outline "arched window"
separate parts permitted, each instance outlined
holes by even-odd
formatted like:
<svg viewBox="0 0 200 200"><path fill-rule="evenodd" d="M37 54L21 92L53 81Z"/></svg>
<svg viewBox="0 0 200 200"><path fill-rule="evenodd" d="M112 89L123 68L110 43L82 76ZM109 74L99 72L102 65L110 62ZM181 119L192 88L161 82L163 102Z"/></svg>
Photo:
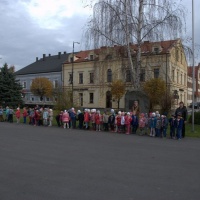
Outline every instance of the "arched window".
<svg viewBox="0 0 200 200"><path fill-rule="evenodd" d="M112 71L113 70L109 69L107 71L107 82L112 82Z"/></svg>
<svg viewBox="0 0 200 200"><path fill-rule="evenodd" d="M126 82L131 82L131 71L130 70L126 70Z"/></svg>
<svg viewBox="0 0 200 200"><path fill-rule="evenodd" d="M107 91L106 94L106 108L112 108L112 95L110 91Z"/></svg>

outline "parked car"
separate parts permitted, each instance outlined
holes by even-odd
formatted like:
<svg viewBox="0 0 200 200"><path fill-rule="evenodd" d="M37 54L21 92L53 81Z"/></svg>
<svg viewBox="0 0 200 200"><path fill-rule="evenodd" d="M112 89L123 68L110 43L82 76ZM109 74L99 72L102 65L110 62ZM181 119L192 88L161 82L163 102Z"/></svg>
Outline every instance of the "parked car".
<svg viewBox="0 0 200 200"><path fill-rule="evenodd" d="M195 104L194 102L194 109L199 109L200 107L200 102L196 102ZM192 108L192 103L190 103L189 108Z"/></svg>

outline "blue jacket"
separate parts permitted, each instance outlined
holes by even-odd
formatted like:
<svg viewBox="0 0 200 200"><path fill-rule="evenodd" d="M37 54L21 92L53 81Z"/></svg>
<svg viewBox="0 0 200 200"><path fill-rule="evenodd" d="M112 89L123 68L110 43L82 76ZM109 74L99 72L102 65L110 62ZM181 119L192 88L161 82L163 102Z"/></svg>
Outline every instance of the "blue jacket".
<svg viewBox="0 0 200 200"><path fill-rule="evenodd" d="M157 118L155 117L151 117L150 120L150 128L156 128L157 120Z"/></svg>
<svg viewBox="0 0 200 200"><path fill-rule="evenodd" d="M176 126L177 121L176 121L175 117L174 119L172 118L170 118L169 121L170 128L175 128Z"/></svg>
<svg viewBox="0 0 200 200"><path fill-rule="evenodd" d="M132 123L131 121L132 126L138 126L139 122L138 121L138 117L136 115L132 115Z"/></svg>
<svg viewBox="0 0 200 200"><path fill-rule="evenodd" d="M180 118L180 120L176 119L176 128L180 130L181 128L182 130L184 122L183 118Z"/></svg>

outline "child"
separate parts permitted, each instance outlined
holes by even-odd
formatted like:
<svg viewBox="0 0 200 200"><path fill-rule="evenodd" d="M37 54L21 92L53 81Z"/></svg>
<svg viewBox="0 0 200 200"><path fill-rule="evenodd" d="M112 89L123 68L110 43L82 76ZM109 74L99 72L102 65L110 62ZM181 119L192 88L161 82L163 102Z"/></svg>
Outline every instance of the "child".
<svg viewBox="0 0 200 200"><path fill-rule="evenodd" d="M126 132L125 131L125 113L123 112L121 112L121 127L120 128L122 133Z"/></svg>
<svg viewBox="0 0 200 200"><path fill-rule="evenodd" d="M145 120L144 113L141 113L139 119L139 127L140 131L139 135L144 135L145 124Z"/></svg>
<svg viewBox="0 0 200 200"><path fill-rule="evenodd" d="M150 114L152 115L150 119L150 135L151 137L155 137L155 133L156 123L156 114L154 113Z"/></svg>
<svg viewBox="0 0 200 200"><path fill-rule="evenodd" d="M168 120L165 114L161 115L161 137L167 138L166 137L168 124Z"/></svg>
<svg viewBox="0 0 200 200"><path fill-rule="evenodd" d="M20 121L20 109L18 107L15 113L17 121L18 124Z"/></svg>
<svg viewBox="0 0 200 200"><path fill-rule="evenodd" d="M84 117L85 129L88 130L89 128L89 124L90 118L89 114L88 109L85 109Z"/></svg>
<svg viewBox="0 0 200 200"><path fill-rule="evenodd" d="M145 119L145 129L144 127L145 131L144 130L146 136L147 134L148 136L149 128L149 118L147 113L146 112L144 117Z"/></svg>
<svg viewBox="0 0 200 200"><path fill-rule="evenodd" d="M100 125L101 127L102 117L99 110L98 110L96 115L95 116L96 132L97 131L101 131L101 128Z"/></svg>
<svg viewBox="0 0 200 200"><path fill-rule="evenodd" d="M118 114L115 119L116 121L116 132L120 133L121 131L121 111L118 111Z"/></svg>
<svg viewBox="0 0 200 200"><path fill-rule="evenodd" d="M170 120L169 118L170 132L170 137L171 139L175 139L175 134L176 120L175 115L172 114Z"/></svg>
<svg viewBox="0 0 200 200"><path fill-rule="evenodd" d="M115 114L113 109L111 109L111 114L108 119L108 123L110 127L111 132L114 132L115 124Z"/></svg>
<svg viewBox="0 0 200 200"><path fill-rule="evenodd" d="M39 124L40 115L39 110L35 110L34 115L34 126L38 126Z"/></svg>
<svg viewBox="0 0 200 200"><path fill-rule="evenodd" d="M8 117L8 121L11 123L13 123L13 117L14 111L12 107L8 110L9 112Z"/></svg>
<svg viewBox="0 0 200 200"><path fill-rule="evenodd" d="M95 117L96 113L96 109L91 109L90 121L91 121L92 126L92 130L96 131L94 130L96 130Z"/></svg>
<svg viewBox="0 0 200 200"><path fill-rule="evenodd" d="M138 126L138 118L136 114L136 111L133 111L132 116L132 123L131 121L132 127L132 133L135 134L136 134L136 133Z"/></svg>
<svg viewBox="0 0 200 200"><path fill-rule="evenodd" d="M53 110L51 109L49 109L49 126L52 126L53 116Z"/></svg>
<svg viewBox="0 0 200 200"><path fill-rule="evenodd" d="M126 130L126 134L129 135L130 133L130 127L132 119L130 115L130 113L129 111L125 117L125 122Z"/></svg>
<svg viewBox="0 0 200 200"><path fill-rule="evenodd" d="M81 129L83 128L84 117L84 114L79 110L77 112L77 119L79 122L78 126L80 130Z"/></svg>
<svg viewBox="0 0 200 200"><path fill-rule="evenodd" d="M24 107L23 110L23 114L22 112L23 118L23 123L26 124L26 119L28 115L27 109Z"/></svg>
<svg viewBox="0 0 200 200"><path fill-rule="evenodd" d="M161 119L160 114L157 114L156 121L156 128L155 129L156 133L156 137L161 137Z"/></svg>
<svg viewBox="0 0 200 200"><path fill-rule="evenodd" d="M109 114L108 116L107 110L106 110L103 115L103 123L104 131L108 131L109 130L108 127L108 122Z"/></svg>
<svg viewBox="0 0 200 200"><path fill-rule="evenodd" d="M63 114L62 115L63 128L66 129L66 124L68 129L69 129L69 122L70 120L69 113L65 110Z"/></svg>
<svg viewBox="0 0 200 200"><path fill-rule="evenodd" d="M0 108L0 122L3 122L4 121L3 116L3 109L1 105Z"/></svg>
<svg viewBox="0 0 200 200"><path fill-rule="evenodd" d="M45 108L43 114L43 122L44 126L47 126L48 124L48 112L47 108Z"/></svg>
<svg viewBox="0 0 200 200"><path fill-rule="evenodd" d="M184 122L184 121L182 117L181 113L178 113L176 123L176 131L177 139L180 140L181 140L182 136L182 130Z"/></svg>

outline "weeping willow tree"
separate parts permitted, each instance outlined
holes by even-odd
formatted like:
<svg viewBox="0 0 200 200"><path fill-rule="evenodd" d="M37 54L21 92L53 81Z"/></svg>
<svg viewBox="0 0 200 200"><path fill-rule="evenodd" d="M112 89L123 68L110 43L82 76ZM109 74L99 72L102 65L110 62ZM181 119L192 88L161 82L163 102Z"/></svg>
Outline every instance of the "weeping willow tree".
<svg viewBox="0 0 200 200"><path fill-rule="evenodd" d="M131 72L131 81L134 89L140 89L141 52L141 46L144 40L156 41L170 39L175 39L181 36L185 26L185 17L184 7L175 1L171 0L98 0L93 7L93 13L87 27L86 36L89 45L94 45L94 48L98 48L102 46L108 46L119 45L125 47L129 65ZM131 48L132 43L136 44L137 48L133 51ZM133 58L134 56L137 62L133 63Z"/></svg>

